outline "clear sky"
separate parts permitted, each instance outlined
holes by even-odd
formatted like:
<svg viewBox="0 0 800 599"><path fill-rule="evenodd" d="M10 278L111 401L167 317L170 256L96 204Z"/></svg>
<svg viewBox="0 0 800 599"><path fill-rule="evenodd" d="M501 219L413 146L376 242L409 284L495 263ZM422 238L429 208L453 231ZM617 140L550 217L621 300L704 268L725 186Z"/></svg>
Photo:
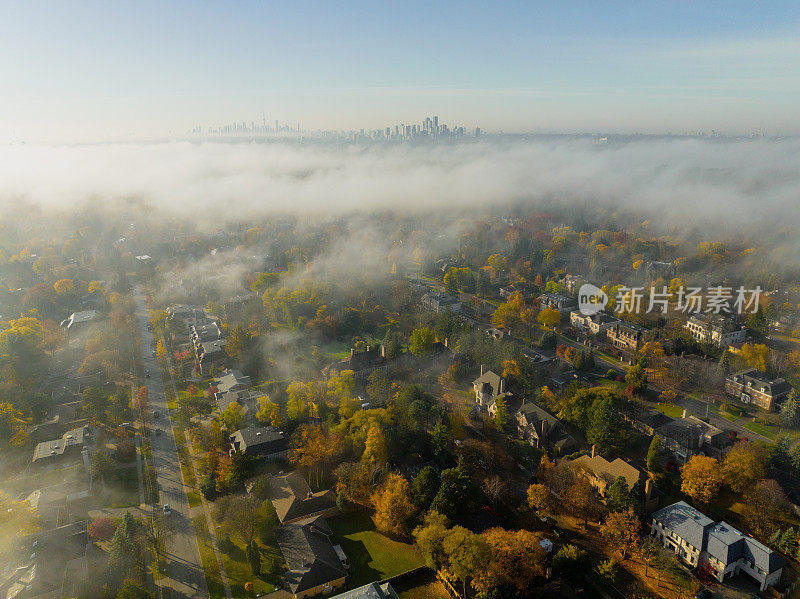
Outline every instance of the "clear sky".
<svg viewBox="0 0 800 599"><path fill-rule="evenodd" d="M653 131L718 130L728 132L800 133L800 2L679 1L583 2L564 0L540 2L327 1L323 2L220 2L7 0L0 3L0 140L81 140L181 136L194 126L266 118L314 128L372 128L439 115L440 121L507 131Z"/></svg>

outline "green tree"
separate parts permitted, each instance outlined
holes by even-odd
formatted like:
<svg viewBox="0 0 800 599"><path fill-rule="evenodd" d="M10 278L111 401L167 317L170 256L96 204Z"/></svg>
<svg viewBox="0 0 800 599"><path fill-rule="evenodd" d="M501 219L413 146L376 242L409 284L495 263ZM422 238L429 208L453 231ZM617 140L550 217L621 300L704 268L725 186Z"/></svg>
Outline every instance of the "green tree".
<svg viewBox="0 0 800 599"><path fill-rule="evenodd" d="M238 402L231 402L220 414L219 418L226 430L230 433L232 433L240 429L244 419L244 409Z"/></svg>
<svg viewBox="0 0 800 599"><path fill-rule="evenodd" d="M638 394L644 394L647 388L648 382L646 373L644 368L642 365L637 363L629 368L625 375L625 382Z"/></svg>
<svg viewBox="0 0 800 599"><path fill-rule="evenodd" d="M505 431L510 421L510 417L508 411L506 401L502 398L498 398L495 402L495 410L494 419L496 426L499 431Z"/></svg>
<svg viewBox="0 0 800 599"><path fill-rule="evenodd" d="M431 509L425 517L423 524L417 527L413 532L413 536L422 555L426 565L433 570L439 570L447 564L447 554L444 549L444 541L449 533L449 522L447 517Z"/></svg>
<svg viewBox="0 0 800 599"><path fill-rule="evenodd" d="M619 475L612 484L608 488L606 499L606 504L609 510L613 512L620 512L625 510L631 506L631 498L626 479Z"/></svg>
<svg viewBox="0 0 800 599"><path fill-rule="evenodd" d="M791 428L797 428L800 424L800 402L795 391L793 389L787 398L781 408L781 420L784 426Z"/></svg>
<svg viewBox="0 0 800 599"><path fill-rule="evenodd" d="M129 577L141 580L144 572L143 555L144 550L143 541L144 537L141 525L130 513L126 511L122 521L118 526L110 543L109 562L113 570L122 580Z"/></svg>
<svg viewBox="0 0 800 599"><path fill-rule="evenodd" d="M659 456L660 450L660 439L658 435L654 435L649 446L646 459L646 466L648 471L654 474L658 473L660 470Z"/></svg>
<svg viewBox="0 0 800 599"><path fill-rule="evenodd" d="M435 341L434 333L427 327L418 327L412 333L410 339L409 349L411 353L418 357L422 357L430 355L432 353Z"/></svg>
<svg viewBox="0 0 800 599"><path fill-rule="evenodd" d="M474 486L468 474L460 466L442 471L441 476L441 485L431 505L431 509L440 513L451 519L456 520L465 513L467 513L474 497Z"/></svg>
<svg viewBox="0 0 800 599"><path fill-rule="evenodd" d="M423 510L427 510L430 506L437 494L441 483L439 475L436 469L431 466L424 466L414 479L412 483L412 497L416 505Z"/></svg>
<svg viewBox="0 0 800 599"><path fill-rule="evenodd" d="M568 544L561 547L553 556L553 568L554 572L560 575L576 579L580 579L583 573L585 573L590 563L589 557L587 552L574 545Z"/></svg>
<svg viewBox="0 0 800 599"><path fill-rule="evenodd" d="M140 582L132 578L126 578L122 583L116 595L116 599L151 599L151 595L140 583Z"/></svg>

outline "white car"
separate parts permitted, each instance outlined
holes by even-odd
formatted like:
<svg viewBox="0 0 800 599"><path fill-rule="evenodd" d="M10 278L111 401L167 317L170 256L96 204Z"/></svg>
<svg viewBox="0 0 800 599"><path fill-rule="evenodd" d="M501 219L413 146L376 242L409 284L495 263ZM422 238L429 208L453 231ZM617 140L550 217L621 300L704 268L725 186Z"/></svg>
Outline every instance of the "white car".
<svg viewBox="0 0 800 599"><path fill-rule="evenodd" d="M165 516L169 516L171 513L171 509L169 505L168 504L164 504L163 507L163 513Z"/></svg>

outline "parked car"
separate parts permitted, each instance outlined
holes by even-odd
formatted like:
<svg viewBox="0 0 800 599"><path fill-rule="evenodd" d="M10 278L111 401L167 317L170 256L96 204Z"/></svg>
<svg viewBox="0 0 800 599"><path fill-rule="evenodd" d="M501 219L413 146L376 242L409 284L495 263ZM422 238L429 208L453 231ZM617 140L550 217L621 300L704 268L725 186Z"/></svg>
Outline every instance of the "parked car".
<svg viewBox="0 0 800 599"><path fill-rule="evenodd" d="M163 509L163 513L165 516L169 516L171 513L171 509L169 505L168 504L164 504Z"/></svg>

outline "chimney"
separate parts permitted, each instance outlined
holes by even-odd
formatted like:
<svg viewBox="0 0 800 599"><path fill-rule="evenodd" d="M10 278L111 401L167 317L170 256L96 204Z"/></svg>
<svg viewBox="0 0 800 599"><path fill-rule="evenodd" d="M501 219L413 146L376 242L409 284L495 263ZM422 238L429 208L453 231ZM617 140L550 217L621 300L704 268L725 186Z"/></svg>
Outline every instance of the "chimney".
<svg viewBox="0 0 800 599"><path fill-rule="evenodd" d="M351 349L350 353L351 359L354 355L354 349L352 346Z"/></svg>
<svg viewBox="0 0 800 599"><path fill-rule="evenodd" d="M684 409L682 413L682 418L687 418L688 414L688 410L686 409Z"/></svg>
<svg viewBox="0 0 800 599"><path fill-rule="evenodd" d="M449 338L448 340L447 336L444 340L444 346L447 347L448 347Z"/></svg>
<svg viewBox="0 0 800 599"><path fill-rule="evenodd" d="M483 376L485 368L484 364L481 364L480 371L480 375Z"/></svg>
<svg viewBox="0 0 800 599"><path fill-rule="evenodd" d="M645 498L647 502L651 499L653 490L653 480L652 478L648 478L645 482Z"/></svg>
<svg viewBox="0 0 800 599"><path fill-rule="evenodd" d="M372 346L368 345L366 347L366 353L370 353L371 349L371 347Z"/></svg>
<svg viewBox="0 0 800 599"><path fill-rule="evenodd" d="M382 343L380 347L381 353L381 357L384 358L386 357L385 352L385 347Z"/></svg>
<svg viewBox="0 0 800 599"><path fill-rule="evenodd" d="M504 379L502 378L500 378L499 383L498 395L502 395L504 391Z"/></svg>
<svg viewBox="0 0 800 599"><path fill-rule="evenodd" d="M596 454L596 445L593 444L591 447L591 457L594 458Z"/></svg>

